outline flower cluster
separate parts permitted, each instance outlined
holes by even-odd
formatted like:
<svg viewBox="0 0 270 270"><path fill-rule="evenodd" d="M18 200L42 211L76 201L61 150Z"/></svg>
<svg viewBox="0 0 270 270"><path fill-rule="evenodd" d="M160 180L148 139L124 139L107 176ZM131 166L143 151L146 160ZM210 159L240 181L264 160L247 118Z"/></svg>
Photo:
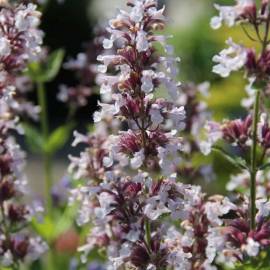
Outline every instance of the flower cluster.
<svg viewBox="0 0 270 270"><path fill-rule="evenodd" d="M224 6L214 5L219 10L220 15L213 18L211 22L212 27L215 29L219 28L224 21L229 27L233 26L237 23L241 24L246 34L252 41L256 41L263 44L261 52L257 56L255 48L246 48L245 46L234 43L230 37L226 42L229 47L221 51L219 55L216 55L212 60L218 64L212 70L223 77L228 77L232 71L236 71L244 67L249 78L253 79L253 81L268 82L269 80L269 49L267 45L268 43L268 34L267 30L269 21L269 1L261 1L259 6L256 5L255 1L251 0L236 0L237 4L234 6ZM255 30L255 37L245 28L246 24L252 26ZM262 34L259 28L266 28L266 32Z"/></svg>
<svg viewBox="0 0 270 270"><path fill-rule="evenodd" d="M17 268L22 262L36 260L47 249L47 245L42 241L40 237L32 237L30 232L27 231L27 227L33 216L38 211L43 210L39 207L33 207L24 203L23 196L27 190L27 181L24 174L25 156L19 146L11 135L15 130L22 135L23 131L19 121L19 116L28 115L36 119L40 110L25 99L24 94L28 89L29 83L27 78L20 76L22 72L26 67L29 61L34 59L40 51L40 46L42 38L42 32L37 29L39 22L40 13L36 10L36 6L30 4L28 5L8 5L1 7L0 14L0 36L1 80L0 96L9 96L11 92L17 90L13 95L12 99L0 98L0 105L0 192L0 265L3 267L13 267Z"/></svg>
<svg viewBox="0 0 270 270"><path fill-rule="evenodd" d="M72 86L61 85L60 90L57 97L62 102L66 103L73 109L80 107L86 106L88 102L88 98L95 93L94 89L97 83L98 85L97 70L97 56L104 50L102 44L107 35L107 33L101 25L95 29L95 37L93 41L85 44L85 51L78 54L75 59L70 59L63 65L64 69L74 72L78 81L78 85Z"/></svg>
<svg viewBox="0 0 270 270"><path fill-rule="evenodd" d="M40 22L40 13L36 10L36 6L32 4L24 5L19 5L2 7L0 13L1 20L0 35L0 57L1 61L0 82L0 96L9 96L15 89L16 84L15 79L26 67L29 62L37 57L41 50L41 46L43 33L37 28Z"/></svg>
<svg viewBox="0 0 270 270"><path fill-rule="evenodd" d="M99 122L109 114L114 116L126 123L128 128L114 137L114 142L110 148L110 153L112 160L126 160L126 165L130 165L135 169L146 167L156 168L160 167L164 174L168 176L175 172L179 160L178 153L181 149L181 141L177 136L178 132L184 128L185 111L183 107L176 104L180 94L178 82L173 79L177 74L176 63L180 60L173 57L173 48L166 44L167 37L153 34L153 30L163 29L165 22L162 9L158 10L155 1L129 1L128 5L132 7L130 13L122 11L115 19L111 20L109 28L110 38L103 41L103 47L109 51L97 57L102 64L98 66L99 72L103 73L114 68L117 72L113 75L104 74L98 78L101 83L101 95L111 96L109 103L105 102L98 103L102 109L94 114L94 122ZM167 99L157 97L157 88L163 86L168 90ZM164 57L158 56L155 46L156 42L161 44L168 56ZM114 46L116 53L112 55L109 50Z"/></svg>
<svg viewBox="0 0 270 270"><path fill-rule="evenodd" d="M205 99L209 97L209 89L210 85L208 81L197 85L193 83L183 83L180 88L181 88L181 95L177 102L177 104L184 107L186 111L185 127L182 132L183 136L182 142L184 151L184 155L182 155L183 161L179 167L178 170L182 180L190 184L198 182L196 181L202 179L210 181L214 178L214 174L211 165L207 165L203 164L195 166L192 163L192 157L199 151L201 142L199 138L198 134L200 134L204 126L206 121L209 120L210 116Z"/></svg>
<svg viewBox="0 0 270 270"><path fill-rule="evenodd" d="M245 1L238 0L235 6L215 6L220 12L219 16L213 18L211 22L212 28L218 29L224 21L230 27L237 23L241 25L248 38L255 42L259 43L261 49L257 50L236 44L230 39L226 42L230 47L222 51L212 59L218 64L214 66L213 71L223 77L228 77L232 71L244 70L250 84L246 87L249 97L243 100L242 105L248 110L244 119L226 120L221 124L209 120L207 126L207 139L200 144L203 154L209 154L213 148L218 151L229 161L240 170L239 174L233 175L227 185L227 190L234 193L234 207L225 215L219 215L222 222L218 227L213 228L212 234L208 235L208 244L219 241L218 245L213 245L216 263L222 263L232 268L236 263L244 264L260 255L260 251L269 248L269 208L268 166L269 152L268 147L269 125L267 117L268 110L264 103L262 97L267 95L267 89L269 81L268 66L269 36L269 1L262 1L258 4L251 0ZM246 29L246 25L251 25L255 32ZM217 144L219 140L224 142L227 149L225 150L223 145ZM233 148L233 154L226 151Z"/></svg>
<svg viewBox="0 0 270 270"><path fill-rule="evenodd" d="M8 115L2 114L0 121L0 175L0 254L1 256L0 265L5 266L18 265L25 260L36 260L46 249L46 244L38 237L32 237L24 231L35 212L33 207L28 206L21 202L21 198L26 191L26 179L23 173L25 158L24 154L14 140L9 134L11 130L15 128L21 130L15 120Z"/></svg>
<svg viewBox="0 0 270 270"><path fill-rule="evenodd" d="M94 113L95 130L87 136L76 132L73 147L82 142L86 147L79 157L71 157L70 172L78 181L71 193L70 203L80 202L79 215L77 221L79 226L91 223L91 229L84 245L80 247L82 261L87 262L90 254L98 248L108 258L106 269L148 269L214 270L223 267L232 267L256 259L265 249L269 248L269 216L270 212L268 176L267 168L268 164L270 130L266 107L260 105L260 92L255 89L255 93L243 102L248 110L244 119L225 120L220 124L210 120L210 114L200 96L207 96L209 84L181 84L175 79L178 71L176 65L179 60L173 56L174 49L166 43L168 37L155 34L155 30L162 30L165 26L164 8L158 9L157 0L128 0L129 11L121 10L115 19L111 20L107 29L109 36L103 39L104 52L96 58L102 63L97 67L98 73L97 80L100 85L101 102L99 102L100 110ZM210 22L214 28L218 28L224 20L227 25L232 26L237 22L243 24L248 23L254 26L258 41L262 46L262 52L256 56L254 51L234 43L230 38L227 42L229 46L213 59L217 64L212 71L228 78L230 73L243 68L249 80L248 91L254 88L260 82L268 83L268 34L270 22L268 1L262 1L259 8L251 1L239 1L236 6L229 7L215 6L221 13ZM194 153L201 149L204 154L209 154L213 146L241 171L238 175L232 177L226 188L234 196L228 197L219 195L211 196L204 194L199 186L190 185L196 178L207 175L208 179L213 176L209 167L194 168L191 160ZM203 143L199 140L201 128L207 122L207 138ZM235 156L218 145L218 141L224 141L239 157ZM166 56L162 56L156 46L157 42L165 52ZM260 35L265 25L265 37ZM179 179L190 184L180 183ZM251 38L250 33L244 32ZM254 112L250 109L253 104Z"/></svg>

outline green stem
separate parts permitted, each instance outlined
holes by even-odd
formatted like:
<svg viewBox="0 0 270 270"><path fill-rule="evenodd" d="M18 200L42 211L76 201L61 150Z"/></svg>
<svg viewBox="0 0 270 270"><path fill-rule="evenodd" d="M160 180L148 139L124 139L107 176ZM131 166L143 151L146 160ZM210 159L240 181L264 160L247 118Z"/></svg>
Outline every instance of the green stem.
<svg viewBox="0 0 270 270"><path fill-rule="evenodd" d="M146 239L146 243L147 243L149 250L151 247L151 225L148 219L146 219L145 224Z"/></svg>
<svg viewBox="0 0 270 270"><path fill-rule="evenodd" d="M47 214L50 218L52 215L52 204L51 191L53 183L52 170L52 157L50 153L44 148L43 151L44 168L45 186L45 194L46 200ZM48 111L46 91L44 83L40 82L38 84L37 82L38 102L41 109L41 129L44 142L45 146L47 144L49 137L49 128ZM50 270L54 270L54 257L50 247L48 254L48 260L47 269Z"/></svg>
<svg viewBox="0 0 270 270"><path fill-rule="evenodd" d="M41 127L44 144L46 144L48 140L49 136L49 127L47 105L47 99L44 85L43 83L39 83L37 84L38 88L38 99L39 105L41 108ZM45 190L46 202L47 210L49 215L51 214L52 206L51 194L51 190L53 182L52 177L52 159L51 154L46 151L44 148L43 153L44 164L45 184Z"/></svg>
<svg viewBox="0 0 270 270"><path fill-rule="evenodd" d="M256 215L256 186L257 166L257 126L259 118L259 114L260 96L260 91L258 90L257 89L253 112L252 133L252 137L251 158L251 163L250 174L251 178L250 195L250 225L251 229L254 229L256 225L255 217Z"/></svg>

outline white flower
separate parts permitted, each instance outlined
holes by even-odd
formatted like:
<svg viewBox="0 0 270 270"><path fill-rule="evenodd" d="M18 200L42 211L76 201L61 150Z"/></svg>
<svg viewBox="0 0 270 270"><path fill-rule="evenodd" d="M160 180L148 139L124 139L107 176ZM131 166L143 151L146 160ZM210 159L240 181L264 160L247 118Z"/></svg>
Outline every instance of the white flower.
<svg viewBox="0 0 270 270"><path fill-rule="evenodd" d="M73 135L75 138L72 144L73 148L74 147L81 143L88 143L89 137L83 134L82 134L75 130L73 133Z"/></svg>
<svg viewBox="0 0 270 270"><path fill-rule="evenodd" d="M124 237L131 242L135 242L139 240L140 234L141 232L139 228L134 228L136 229L131 229L127 235Z"/></svg>
<svg viewBox="0 0 270 270"><path fill-rule="evenodd" d="M267 127L268 125L268 117L266 113L262 113L260 116L260 120L258 124L257 131L258 129L257 133L258 131L258 138L261 143L263 140L263 130L266 124Z"/></svg>
<svg viewBox="0 0 270 270"><path fill-rule="evenodd" d="M2 255L1 262L3 265L3 266L7 267L13 264L13 257L10 251L9 250L7 251Z"/></svg>
<svg viewBox="0 0 270 270"><path fill-rule="evenodd" d="M207 238L207 244L206 253L207 261L211 264L214 260L217 254L217 253L221 252L224 248L225 241L224 237L221 233L221 229L217 227L218 228L209 228L209 230Z"/></svg>
<svg viewBox="0 0 270 270"><path fill-rule="evenodd" d="M47 251L49 247L48 247L47 243L43 241L40 237L35 237L37 238L30 238L30 242L29 253L27 255L28 259L32 261L34 261L36 260L43 254Z"/></svg>
<svg viewBox="0 0 270 270"><path fill-rule="evenodd" d="M192 255L193 254L184 252L181 247L177 247L179 248L172 251L168 254L168 258L167 260L170 266L173 266L173 269L178 270L190 270L190 265L191 267L189 260L192 256Z"/></svg>
<svg viewBox="0 0 270 270"><path fill-rule="evenodd" d="M237 13L236 12L235 7L231 6L222 6L215 4L215 8L220 12L219 16L216 16L212 18L210 24L213 29L217 29L221 27L223 20L226 24L226 25L230 27L234 25L237 17Z"/></svg>
<svg viewBox="0 0 270 270"><path fill-rule="evenodd" d="M110 258L109 258L113 263L113 267L114 265L115 269L119 269L119 267L123 265L125 258L129 257L131 253L131 248L129 244L130 243L124 243L121 247L119 251L119 255L118 257Z"/></svg>
<svg viewBox="0 0 270 270"><path fill-rule="evenodd" d="M118 55L99 55L97 58L98 61L103 63L103 65L99 65L98 67L98 71L102 73L106 73L108 66L113 63L119 63L122 59L122 57Z"/></svg>
<svg viewBox="0 0 270 270"><path fill-rule="evenodd" d="M111 39L106 39L106 37L103 41L103 48L106 49L111 49L113 46L113 40Z"/></svg>
<svg viewBox="0 0 270 270"><path fill-rule="evenodd" d="M221 6L217 4L214 5L215 7L219 12L219 16L216 16L211 19L211 26L213 29L217 29L221 27L223 21L227 26L231 27L234 26L236 21L244 12L247 7L255 5L254 1L252 0L235 0L237 1L237 5L233 6Z"/></svg>
<svg viewBox="0 0 270 270"><path fill-rule="evenodd" d="M65 69L77 69L84 68L86 66L88 61L87 56L85 53L79 53L75 59L71 59L63 65Z"/></svg>
<svg viewBox="0 0 270 270"><path fill-rule="evenodd" d="M153 80L155 73L151 70L145 70L142 72L142 76L143 75L141 79L142 85L141 89L146 93L149 93L153 91L154 87Z"/></svg>
<svg viewBox="0 0 270 270"><path fill-rule="evenodd" d="M138 51L139 52L143 52L148 50L149 48L149 43L147 37L147 33L145 31L141 30L139 31L138 31L136 39L136 47Z"/></svg>
<svg viewBox="0 0 270 270"><path fill-rule="evenodd" d="M180 62L180 58L178 57L169 56L167 57L160 57L160 60L166 71L168 75L172 77L176 77L178 74L179 73L178 64Z"/></svg>
<svg viewBox="0 0 270 270"><path fill-rule="evenodd" d="M248 96L244 98L241 100L241 104L243 107L248 109L251 108L254 103L256 94L256 90L253 86L254 82L256 81L256 77L249 77L248 80L249 83L246 85L245 90Z"/></svg>
<svg viewBox="0 0 270 270"><path fill-rule="evenodd" d="M149 264L146 269L147 270L157 270L156 266L152 264Z"/></svg>
<svg viewBox="0 0 270 270"><path fill-rule="evenodd" d="M216 123L217 122L208 121L205 127L205 128L207 135L207 140L205 141L200 142L200 144L199 144L201 152L205 155L207 155L211 153L211 149L214 144L220 139L222 138L223 134L221 129L220 124Z"/></svg>
<svg viewBox="0 0 270 270"><path fill-rule="evenodd" d="M261 199L256 200L256 207L258 210L257 216L264 217L265 217L269 216L270 210L270 201L269 201L265 198Z"/></svg>
<svg viewBox="0 0 270 270"><path fill-rule="evenodd" d="M98 200L100 204L100 207L96 207L95 210L95 214L98 219L103 219L115 208L111 205L115 202L113 196L107 193L107 192L103 192L99 195L98 196Z"/></svg>
<svg viewBox="0 0 270 270"><path fill-rule="evenodd" d="M244 246L244 250L246 251L249 256L254 257L258 255L260 247L260 244L252 239L253 238L248 238L247 241L247 245Z"/></svg>
<svg viewBox="0 0 270 270"><path fill-rule="evenodd" d="M249 172L245 171L243 173L235 175L233 175L230 177L230 181L227 183L226 188L229 191L234 191L240 187L241 188L243 188L245 185L248 180L249 182L250 176Z"/></svg>
<svg viewBox="0 0 270 270"><path fill-rule="evenodd" d="M169 113L169 118L173 121L174 127L175 127L177 131L183 130L185 128L185 124L184 121L186 117L186 113L184 107L182 106L180 107L174 107Z"/></svg>
<svg viewBox="0 0 270 270"><path fill-rule="evenodd" d="M204 97L208 97L209 96L210 82L206 81L202 83L197 86L199 91Z"/></svg>
<svg viewBox="0 0 270 270"><path fill-rule="evenodd" d="M142 20L144 16L144 7L143 2L139 1L137 1L136 0L135 5L132 9L130 13L130 16L131 20L132 20L137 23L142 21Z"/></svg>
<svg viewBox="0 0 270 270"><path fill-rule="evenodd" d="M160 124L164 121L164 119L162 115L161 114L159 106L160 105L154 104L151 106L150 113L149 111L151 118L151 122L152 120L153 124L158 126Z"/></svg>
<svg viewBox="0 0 270 270"><path fill-rule="evenodd" d="M111 155L108 156L103 158L103 165L107 168L111 167L113 164L113 156Z"/></svg>
<svg viewBox="0 0 270 270"><path fill-rule="evenodd" d="M4 37L1 37L0 40L0 56L5 56L9 55L11 50L10 47L10 43L8 39Z"/></svg>
<svg viewBox="0 0 270 270"><path fill-rule="evenodd" d="M161 72L159 74L159 78L160 80L164 85L167 88L169 96L170 96L173 101L175 101L179 99L179 95L180 95L179 91L179 87L181 84L174 81L165 76L165 74Z"/></svg>
<svg viewBox="0 0 270 270"><path fill-rule="evenodd" d="M141 167L144 161L145 157L144 153L144 149L139 150L141 151L135 153L133 158L131 160L131 166L133 169L137 169Z"/></svg>
<svg viewBox="0 0 270 270"><path fill-rule="evenodd" d="M163 173L165 176L169 176L174 173L179 164L181 159L180 159L178 151L181 149L180 145L174 144L168 144L164 147L159 147L158 150L159 164L161 168Z"/></svg>
<svg viewBox="0 0 270 270"><path fill-rule="evenodd" d="M200 151L206 156L210 154L212 149L212 143L208 141L202 141L201 143L200 141L199 148L200 146Z"/></svg>
<svg viewBox="0 0 270 270"><path fill-rule="evenodd" d="M219 55L214 56L213 61L217 63L219 63L213 67L213 72L220 75L222 77L228 77L232 71L236 71L242 68L245 64L247 60L247 53L244 47L241 46L233 42L231 38L226 42L229 46L229 48L222 50Z"/></svg>
<svg viewBox="0 0 270 270"><path fill-rule="evenodd" d="M205 205L205 211L208 219L212 224L220 226L223 222L221 218L224 215L228 213L229 213L230 210L236 209L236 206L232 203L230 202L228 198L225 197L222 201L212 202L207 202Z"/></svg>
<svg viewBox="0 0 270 270"><path fill-rule="evenodd" d="M40 17L41 14L36 10L36 5L30 4L24 9L22 9L18 12L17 13L15 17L15 24L16 28L20 31L25 31L30 29L28 28L33 28L38 26L40 21L39 17Z"/></svg>
<svg viewBox="0 0 270 270"><path fill-rule="evenodd" d="M118 107L117 103L113 104L109 104L98 102L98 104L101 108L101 110L94 113L94 116L93 116L95 124L96 122L100 122L102 119L107 118L105 117L109 115L111 116L116 115L119 111L119 105Z"/></svg>
<svg viewBox="0 0 270 270"><path fill-rule="evenodd" d="M170 211L163 203L156 201L158 200L152 199L151 201L151 198L147 204L144 209L144 213L148 218L152 220L156 220L162 215L168 213L170 213Z"/></svg>

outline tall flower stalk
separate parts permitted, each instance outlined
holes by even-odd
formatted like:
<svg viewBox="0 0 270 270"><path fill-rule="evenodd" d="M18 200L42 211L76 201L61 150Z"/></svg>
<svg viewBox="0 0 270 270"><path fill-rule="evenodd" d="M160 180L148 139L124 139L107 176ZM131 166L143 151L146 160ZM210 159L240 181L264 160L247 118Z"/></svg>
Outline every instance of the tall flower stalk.
<svg viewBox="0 0 270 270"><path fill-rule="evenodd" d="M214 61L218 63L213 70L214 72L219 74L223 77L229 76L230 72L244 68L247 76L251 84L249 87L253 84L263 89L254 90L253 99L252 126L251 130L250 163L249 171L250 173L250 226L253 230L256 225L255 215L256 217L256 180L258 168L264 164L258 164L258 124L263 104L260 105L260 99L265 89L263 85L267 85L269 81L269 76L267 73L268 63L266 59L269 52L268 43L269 45L269 25L270 21L269 12L269 5L268 1L263 1L258 8L254 1L237 1L237 5L224 7L216 4L216 8L220 11L220 15L212 19L211 23L214 28L219 28L224 21L228 26L232 26L237 23L241 25L246 36L251 40L258 43L261 49L257 57L254 49L245 48L244 46L235 44L231 39L227 41L229 48L222 51L219 55L214 57ZM246 25L250 25L254 32L252 33L247 29ZM265 151L260 161L260 162L264 162ZM232 12L233 16L229 17L229 11Z"/></svg>
<svg viewBox="0 0 270 270"><path fill-rule="evenodd" d="M256 91L254 106L253 111L253 118L252 123L253 121L252 132L252 137L251 158L250 179L251 183L250 184L250 225L251 229L255 229L256 225L256 219L255 221L256 215L256 181L258 169L257 166L257 127L259 119L260 99L260 90Z"/></svg>
<svg viewBox="0 0 270 270"><path fill-rule="evenodd" d="M47 246L40 237L32 237L29 228L29 224L38 209L33 206L24 204L23 196L26 194L26 187L27 181L24 173L25 159L25 155L21 150L12 135L14 130L21 134L23 130L20 124L20 114L31 114L34 119L37 111L35 107L25 101L16 84L29 62L35 60L41 49L40 46L42 42L42 33L38 28L39 24L40 14L36 9L36 5L13 5L6 3L8 5L1 7L0 14L1 18L0 27L0 39L1 49L0 56L1 60L0 121L0 226L0 263L1 267L9 267L15 270L20 269L22 264L37 260L42 253L47 249Z"/></svg>
<svg viewBox="0 0 270 270"><path fill-rule="evenodd" d="M261 97L265 94L265 89L254 90L250 96L249 106L245 119L227 120L220 124L209 120L207 126L207 139L199 145L204 154L209 154L212 148L220 153L242 172L228 184L231 190L237 190L239 182L247 183L249 198L239 192L232 200L219 194L210 197L203 193L199 186L185 185L179 181L185 180L184 170L187 154L192 152L185 144L185 138L181 138L180 134L195 132L192 127L199 132L191 119L199 122L208 118L204 115L197 116L198 112L206 112L195 102L188 102L188 98L194 101L196 95L191 91L203 92L202 87L180 86L176 79L178 58L174 57L173 47L167 44L168 37L156 34L156 30L163 30L166 20L164 14L165 7L158 9L157 0L127 0L128 10L121 10L115 19L110 20L107 30L110 36L103 40L104 52L97 58L101 63L98 67L97 80L100 84L101 99L99 103L100 110L94 113L95 130L86 136L74 131L75 140L72 145L84 144L85 148L79 157L70 156L71 162L69 170L78 181L71 193L71 204L75 201L80 203L77 223L81 226L91 223L91 228L84 245L80 247L82 263L88 262L89 254L98 249L107 258L106 269L173 269L194 270L228 268L248 264L257 264L256 258L261 258L270 246L270 210L268 198L269 191L260 177L265 177L259 172L270 164L265 163L269 154L270 124ZM210 22L214 28L219 28L224 20L230 27L239 22L248 37L259 42L262 48L257 57L256 51L234 43L231 38L227 42L229 48L224 50L213 59L216 64L212 70L224 77L228 77L232 71L244 69L249 82L248 90L269 83L269 50L268 46L269 2L264 0L258 8L252 0L238 0L235 6L215 6L221 13ZM217 143L221 140L241 152L242 156L234 156ZM246 29L245 23L253 25L257 39ZM199 143L195 140L190 142L190 148L196 149ZM164 49L165 56L156 47L156 42Z"/></svg>

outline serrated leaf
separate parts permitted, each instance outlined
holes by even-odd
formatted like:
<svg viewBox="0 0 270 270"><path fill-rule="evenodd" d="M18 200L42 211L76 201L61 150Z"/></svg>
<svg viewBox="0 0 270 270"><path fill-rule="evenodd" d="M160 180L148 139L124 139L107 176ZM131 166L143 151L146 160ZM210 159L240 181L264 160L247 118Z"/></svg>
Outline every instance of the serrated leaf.
<svg viewBox="0 0 270 270"><path fill-rule="evenodd" d="M39 131L38 129L31 125L25 123L24 125L23 123L23 128L25 133L25 137L27 145L32 152L35 153L40 153L43 151L44 141L42 135Z"/></svg>

